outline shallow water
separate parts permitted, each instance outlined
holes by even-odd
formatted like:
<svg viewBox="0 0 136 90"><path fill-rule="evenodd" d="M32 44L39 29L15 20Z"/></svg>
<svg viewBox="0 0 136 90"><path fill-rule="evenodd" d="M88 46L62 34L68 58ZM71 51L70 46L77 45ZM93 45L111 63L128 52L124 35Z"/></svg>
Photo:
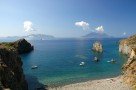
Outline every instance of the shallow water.
<svg viewBox="0 0 136 90"><path fill-rule="evenodd" d="M34 45L35 49L32 53L22 55L23 67L25 73L27 78L32 85L30 86L32 86L36 84L32 84L31 80L37 79L35 80L41 84L42 84L50 86L59 86L68 84L73 83L85 81L92 79L99 79L104 78L113 77L117 76L121 74L121 68L123 64L126 60L123 56L119 54L118 49L118 41L121 39L103 39L99 40L103 45L104 51L102 54L98 54L91 51L92 45L96 40L92 39L91 40L85 39L61 39L57 40L53 40L33 41L29 41ZM117 62L114 64L106 62L112 59L113 57ZM100 61L98 62L94 62L93 60L95 56L99 57ZM31 69L31 65L32 66L37 64L38 68L36 69ZM83 62L81 61L85 62L85 66L79 66L80 62Z"/></svg>

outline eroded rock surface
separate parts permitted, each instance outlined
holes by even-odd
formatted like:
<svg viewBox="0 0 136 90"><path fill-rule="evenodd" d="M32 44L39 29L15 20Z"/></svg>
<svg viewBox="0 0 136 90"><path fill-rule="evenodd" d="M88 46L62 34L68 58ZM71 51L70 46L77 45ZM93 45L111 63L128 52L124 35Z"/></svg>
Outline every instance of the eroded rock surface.
<svg viewBox="0 0 136 90"><path fill-rule="evenodd" d="M123 68L123 72L124 76L123 74L124 83L125 82L129 84L133 87L136 88L136 35L134 35L132 36L127 39L122 40L120 41L119 50L120 52L127 55L128 56L128 60L126 64L124 64Z"/></svg>

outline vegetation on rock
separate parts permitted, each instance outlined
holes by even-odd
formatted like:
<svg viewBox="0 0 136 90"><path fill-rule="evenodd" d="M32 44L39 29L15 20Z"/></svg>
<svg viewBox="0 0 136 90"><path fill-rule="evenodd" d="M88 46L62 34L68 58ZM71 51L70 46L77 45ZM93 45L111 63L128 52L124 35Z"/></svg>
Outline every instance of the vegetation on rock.
<svg viewBox="0 0 136 90"><path fill-rule="evenodd" d="M21 40L18 40L14 42L4 42L0 43L0 47L5 47L7 49L13 49L17 50L19 54L27 53L33 50L34 48L31 44L24 39L19 39Z"/></svg>

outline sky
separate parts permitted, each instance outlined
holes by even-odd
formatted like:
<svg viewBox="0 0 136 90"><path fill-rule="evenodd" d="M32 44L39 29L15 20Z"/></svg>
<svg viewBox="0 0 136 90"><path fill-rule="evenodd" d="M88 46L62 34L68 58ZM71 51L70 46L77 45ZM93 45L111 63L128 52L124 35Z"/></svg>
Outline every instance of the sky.
<svg viewBox="0 0 136 90"><path fill-rule="evenodd" d="M80 37L85 35L91 32L106 33L110 35L118 37L120 36L127 35L131 35L136 33L136 0L0 0L0 37L7 36L22 36L30 34L43 34L52 35L56 37Z"/></svg>

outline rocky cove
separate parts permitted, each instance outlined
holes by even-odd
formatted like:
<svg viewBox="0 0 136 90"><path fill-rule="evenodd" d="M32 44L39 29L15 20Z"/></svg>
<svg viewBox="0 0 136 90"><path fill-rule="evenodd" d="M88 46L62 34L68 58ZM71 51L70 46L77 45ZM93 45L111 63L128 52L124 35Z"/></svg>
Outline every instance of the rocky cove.
<svg viewBox="0 0 136 90"><path fill-rule="evenodd" d="M34 47L28 42L24 39L20 39L20 40L14 42L4 43L0 43L0 90L4 89L19 90L28 90L28 85L23 72L22 65L23 64L20 57L20 54L28 53L34 49ZM120 52L127 55L128 57L128 61L123 66L123 81L129 85L130 85L135 88L136 86L136 53L136 47L135 49L136 43L135 45L136 39L136 35L132 36L127 39L124 39L120 41L119 46L119 52ZM111 78L111 81L114 81L114 79L112 80ZM117 78L116 80L118 80ZM101 82L100 80L99 82ZM59 90L58 88L57 90Z"/></svg>
<svg viewBox="0 0 136 90"><path fill-rule="evenodd" d="M28 90L28 85L23 72L22 65L23 64L21 60L20 54L27 53L33 50L34 49L32 45L24 39L20 39L20 40L13 42L6 42L0 43L0 90L6 89L13 90Z"/></svg>

